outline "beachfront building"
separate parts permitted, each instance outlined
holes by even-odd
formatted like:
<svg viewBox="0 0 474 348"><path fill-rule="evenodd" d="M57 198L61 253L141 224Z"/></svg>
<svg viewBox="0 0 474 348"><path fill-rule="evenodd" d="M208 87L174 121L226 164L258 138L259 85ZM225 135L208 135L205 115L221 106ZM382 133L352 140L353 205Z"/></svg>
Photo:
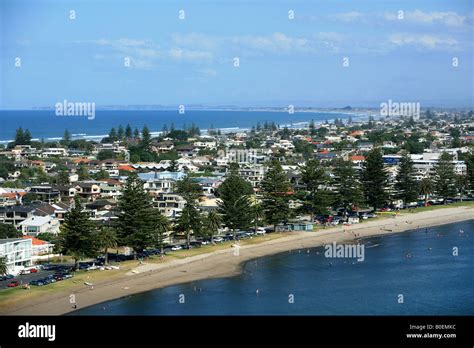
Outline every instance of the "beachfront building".
<svg viewBox="0 0 474 348"><path fill-rule="evenodd" d="M0 257L6 257L7 273L15 275L19 274L24 268L32 265L32 239L14 238L9 238L7 239L0 239Z"/></svg>
<svg viewBox="0 0 474 348"><path fill-rule="evenodd" d="M50 233L56 235L59 231L59 224L60 226L59 220L48 215L46 216L33 216L25 220L18 224L18 226L23 234L23 235L36 236L40 233Z"/></svg>

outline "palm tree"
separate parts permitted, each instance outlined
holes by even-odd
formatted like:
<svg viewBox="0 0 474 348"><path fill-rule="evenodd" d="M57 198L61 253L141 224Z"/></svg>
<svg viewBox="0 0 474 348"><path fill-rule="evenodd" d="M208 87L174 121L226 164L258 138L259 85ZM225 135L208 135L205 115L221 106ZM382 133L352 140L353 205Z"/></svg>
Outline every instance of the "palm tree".
<svg viewBox="0 0 474 348"><path fill-rule="evenodd" d="M213 244L213 238L215 233L217 233L219 228L221 224L221 218L219 214L214 210L210 210L207 216L206 223L208 229L211 235L211 244Z"/></svg>
<svg viewBox="0 0 474 348"><path fill-rule="evenodd" d="M7 260L6 257L0 257L0 275L6 275L8 272Z"/></svg>
<svg viewBox="0 0 474 348"><path fill-rule="evenodd" d="M98 242L101 249L104 249L105 259L105 263L107 266L108 262L108 249L117 246L118 242L117 234L115 229L111 227L106 226L102 226L99 231L98 238Z"/></svg>
<svg viewBox="0 0 474 348"><path fill-rule="evenodd" d="M155 216L154 227L154 238L157 243L160 247L160 251L161 255L163 255L164 249L164 245L163 240L164 242L163 234L168 231L170 225L168 220L165 215L159 214Z"/></svg>
<svg viewBox="0 0 474 348"><path fill-rule="evenodd" d="M253 219L255 230L254 230L256 235L259 223L263 221L264 215L264 211L262 205L258 200L256 196L257 195L253 195L250 200L251 206L251 212Z"/></svg>
<svg viewBox="0 0 474 348"><path fill-rule="evenodd" d="M433 191L433 186L430 178L428 177L424 178L423 178L420 183L420 194L423 195L424 195L424 199L425 201L424 206L428 205L427 204L428 197Z"/></svg>

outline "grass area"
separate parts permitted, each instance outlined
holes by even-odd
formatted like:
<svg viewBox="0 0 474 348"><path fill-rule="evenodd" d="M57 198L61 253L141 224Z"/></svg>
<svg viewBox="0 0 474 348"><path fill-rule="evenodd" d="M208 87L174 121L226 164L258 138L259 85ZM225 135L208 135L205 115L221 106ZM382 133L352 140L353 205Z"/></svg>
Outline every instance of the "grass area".
<svg viewBox="0 0 474 348"><path fill-rule="evenodd" d="M474 206L474 201L468 201L464 202L460 202L452 203L444 205L435 205L424 207L420 207L414 208L410 210L405 210L404 213L407 213L412 214L425 211L429 211L442 209L458 207L465 207Z"/></svg>

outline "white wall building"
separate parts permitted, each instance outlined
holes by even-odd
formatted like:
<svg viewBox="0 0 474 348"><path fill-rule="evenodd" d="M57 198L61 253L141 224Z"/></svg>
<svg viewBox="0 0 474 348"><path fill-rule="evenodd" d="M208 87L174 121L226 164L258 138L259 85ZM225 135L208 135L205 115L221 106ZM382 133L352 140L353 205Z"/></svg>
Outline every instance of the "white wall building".
<svg viewBox="0 0 474 348"><path fill-rule="evenodd" d="M16 275L22 270L27 267L32 265L32 239L13 238L8 239L0 239L0 257L5 257L7 265L7 273L10 274Z"/></svg>

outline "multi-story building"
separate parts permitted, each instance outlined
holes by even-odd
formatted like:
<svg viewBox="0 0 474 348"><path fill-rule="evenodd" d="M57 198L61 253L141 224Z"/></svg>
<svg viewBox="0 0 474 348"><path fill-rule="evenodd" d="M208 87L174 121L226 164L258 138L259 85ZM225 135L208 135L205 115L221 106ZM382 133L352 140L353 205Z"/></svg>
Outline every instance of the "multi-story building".
<svg viewBox="0 0 474 348"><path fill-rule="evenodd" d="M16 275L22 270L27 267L32 265L32 239L14 238L10 238L6 239L0 239L0 257L6 257L7 273L11 274Z"/></svg>

